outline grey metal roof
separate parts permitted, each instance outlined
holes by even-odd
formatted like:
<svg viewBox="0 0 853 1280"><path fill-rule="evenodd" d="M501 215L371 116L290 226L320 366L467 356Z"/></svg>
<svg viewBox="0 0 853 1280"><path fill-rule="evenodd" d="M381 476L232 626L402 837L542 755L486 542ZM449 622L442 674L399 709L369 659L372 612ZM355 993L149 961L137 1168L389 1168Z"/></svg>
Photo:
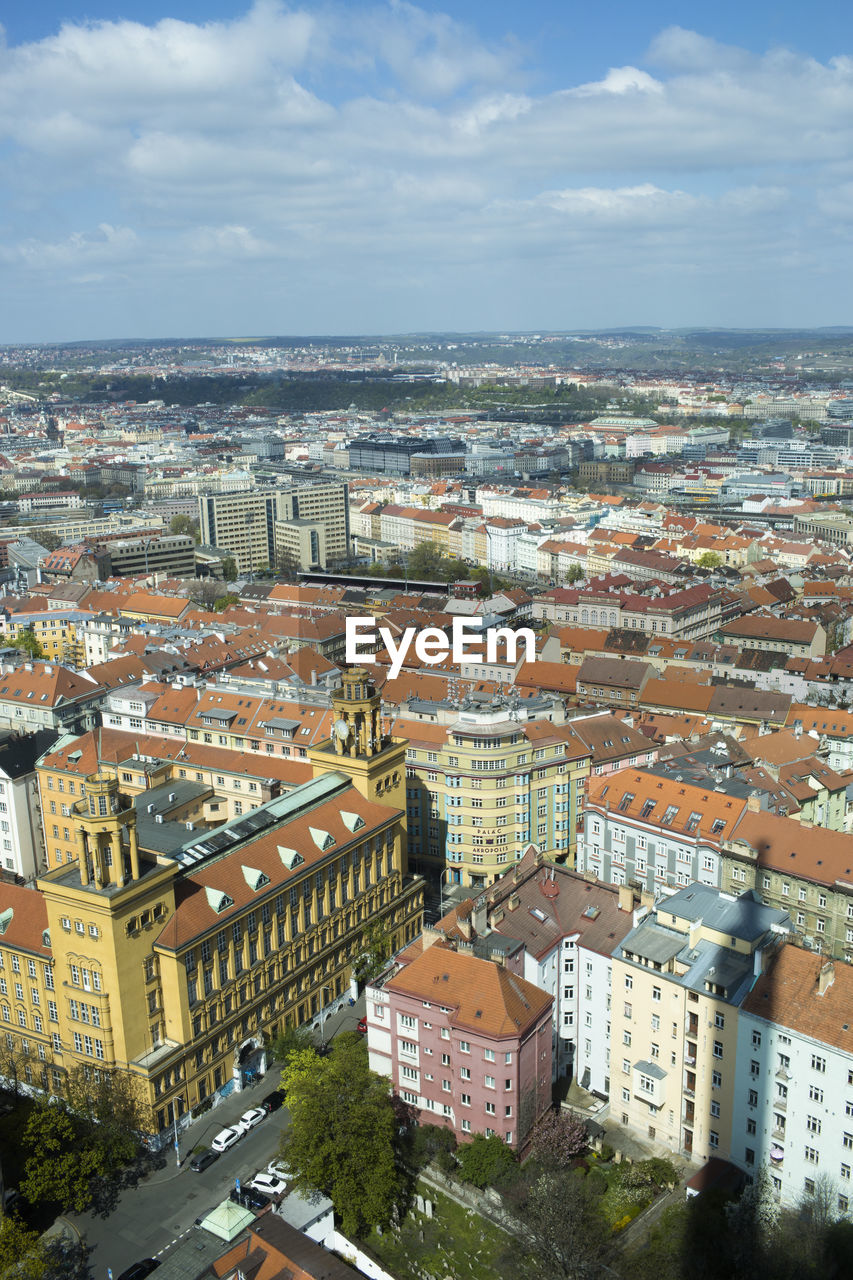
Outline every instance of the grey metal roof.
<svg viewBox="0 0 853 1280"><path fill-rule="evenodd" d="M685 935L673 933L654 923L644 922L632 933L627 936L622 945L622 950L661 965L665 964L681 952L685 945Z"/></svg>
<svg viewBox="0 0 853 1280"><path fill-rule="evenodd" d="M661 1080L665 1079L667 1074L659 1065L653 1062L645 1060L639 1060L633 1064L634 1069L642 1071L643 1073L651 1076L656 1079Z"/></svg>

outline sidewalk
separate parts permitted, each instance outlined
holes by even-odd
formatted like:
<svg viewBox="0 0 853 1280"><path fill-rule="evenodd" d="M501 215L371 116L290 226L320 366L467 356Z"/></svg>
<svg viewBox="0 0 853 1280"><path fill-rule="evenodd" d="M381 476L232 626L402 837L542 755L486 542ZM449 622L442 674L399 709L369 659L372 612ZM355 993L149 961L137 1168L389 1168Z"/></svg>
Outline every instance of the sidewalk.
<svg viewBox="0 0 853 1280"><path fill-rule="evenodd" d="M156 1183L169 1181L180 1175L187 1167L191 1154L196 1147L208 1146L217 1132L235 1123L244 1112L259 1105L263 1098L280 1087L281 1067L276 1063L270 1063L262 1079L243 1087L241 1091L235 1090L189 1124L180 1134L181 1167L177 1169L174 1146L165 1147L162 1152L166 1162L164 1166L152 1170L146 1177L147 1182ZM323 1024L323 1034L327 1044L342 1031L356 1031L358 1022L365 1012L365 999L363 994L352 1007L344 1000L342 1007L327 1015ZM306 1025L314 1043L319 1046L321 1042L318 1016L316 1030L311 1023Z"/></svg>

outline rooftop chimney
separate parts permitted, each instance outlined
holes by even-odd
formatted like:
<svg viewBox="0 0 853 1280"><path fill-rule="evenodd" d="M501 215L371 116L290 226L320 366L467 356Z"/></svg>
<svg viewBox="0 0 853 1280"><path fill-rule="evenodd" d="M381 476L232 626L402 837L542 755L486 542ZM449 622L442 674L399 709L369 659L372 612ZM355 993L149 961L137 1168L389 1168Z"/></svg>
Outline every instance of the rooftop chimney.
<svg viewBox="0 0 853 1280"><path fill-rule="evenodd" d="M628 912L633 911L634 901L633 893L630 887L626 885L620 885L618 891L618 910Z"/></svg>
<svg viewBox="0 0 853 1280"><path fill-rule="evenodd" d="M834 965L832 961L825 961L821 966L818 981L818 995L822 997L833 983L834 979Z"/></svg>

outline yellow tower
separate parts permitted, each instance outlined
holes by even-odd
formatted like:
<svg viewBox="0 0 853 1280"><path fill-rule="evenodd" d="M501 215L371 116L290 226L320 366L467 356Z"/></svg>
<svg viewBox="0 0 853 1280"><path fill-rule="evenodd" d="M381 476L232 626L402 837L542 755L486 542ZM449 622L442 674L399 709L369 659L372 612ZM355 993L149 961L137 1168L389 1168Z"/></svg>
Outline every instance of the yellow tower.
<svg viewBox="0 0 853 1280"><path fill-rule="evenodd" d="M393 738L383 730L381 698L365 669L353 667L344 673L341 686L331 696L334 718L332 736L308 751L315 775L333 770L349 777L356 788L366 799L401 810L404 837L406 822L405 760L407 740ZM403 874L407 869L407 853L403 849Z"/></svg>
<svg viewBox="0 0 853 1280"><path fill-rule="evenodd" d="M139 852L135 810L120 793L117 778L98 771L85 779L85 795L70 809L76 829L78 860L47 871L36 882L45 899L56 977L57 1009L62 1045L61 1065L90 1060L146 1073L152 1054L178 1038L179 1028L164 1011L158 966L153 951L153 941L175 908L174 881L179 868L173 860Z"/></svg>

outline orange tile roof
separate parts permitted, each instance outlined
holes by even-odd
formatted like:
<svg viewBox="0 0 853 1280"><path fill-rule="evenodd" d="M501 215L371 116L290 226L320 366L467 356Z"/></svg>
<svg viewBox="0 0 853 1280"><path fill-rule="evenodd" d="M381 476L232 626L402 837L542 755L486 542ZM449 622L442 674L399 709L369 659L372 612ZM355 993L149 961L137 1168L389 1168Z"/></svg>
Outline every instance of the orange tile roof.
<svg viewBox="0 0 853 1280"><path fill-rule="evenodd" d="M496 1038L518 1038L549 1012L554 998L526 980L508 972L504 967L468 954L450 950L440 944L434 944L410 962L396 975L385 983L386 989L451 1008L451 1025Z"/></svg>
<svg viewBox="0 0 853 1280"><path fill-rule="evenodd" d="M853 967L840 961L832 963L832 981L821 996L818 989L823 957L787 942L781 946L773 957L767 969L758 979L743 1003L741 1011L788 1028L823 1044L835 1047L849 1055L853 1053L853 1019L850 1012L853 1007Z"/></svg>
<svg viewBox="0 0 853 1280"><path fill-rule="evenodd" d="M43 894L36 889L0 881L0 915L11 912L2 935L2 942L5 947L16 948L44 958L52 958L51 948L45 945L43 934L48 928L48 918L46 904Z"/></svg>
<svg viewBox="0 0 853 1280"><path fill-rule="evenodd" d="M706 842L711 836L714 822L722 822L722 827L713 833L713 839L719 841L730 838L746 808L746 801L715 791L711 785L703 786L628 768L607 776L590 778L584 810L594 807L607 811L612 819L632 819L654 826L659 825L667 809L675 809L665 829L694 837L700 834ZM688 821L692 813L701 814L695 830L687 831ZM653 802L653 806L643 817L643 809L647 802ZM627 803L625 796L632 797Z"/></svg>
<svg viewBox="0 0 853 1280"><path fill-rule="evenodd" d="M400 810L365 800L351 784L331 799L308 807L289 820L259 835L255 840L182 877L176 886L176 910L157 940L157 945L169 949L179 949L217 924L222 927L259 899L243 872L244 866L262 872L270 878L263 897L280 890L291 878L300 878L315 865L328 860L332 854L319 848L310 833L310 828L328 832L334 839L334 855L338 857L402 816ZM205 892L207 888L226 893L234 904L218 914L212 907ZM305 860L292 870L284 864L278 846L296 849ZM342 812L355 813L363 819L363 824L354 834L344 822Z"/></svg>

